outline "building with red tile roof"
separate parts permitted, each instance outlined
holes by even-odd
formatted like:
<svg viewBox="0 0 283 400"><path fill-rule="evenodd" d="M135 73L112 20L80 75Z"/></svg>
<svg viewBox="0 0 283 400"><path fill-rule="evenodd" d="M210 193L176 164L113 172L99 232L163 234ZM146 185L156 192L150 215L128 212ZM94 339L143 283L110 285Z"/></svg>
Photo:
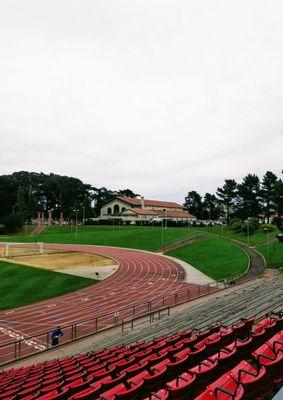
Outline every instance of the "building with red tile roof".
<svg viewBox="0 0 283 400"><path fill-rule="evenodd" d="M148 222L161 221L165 219L177 222L184 222L195 221L196 217L192 215L188 212L187 208L182 205L177 203L157 200L145 199L143 197L139 198L133 198L120 196L116 196L114 199L108 202L101 207L100 219L104 220L119 219L124 222L128 221L133 222L141 221Z"/></svg>

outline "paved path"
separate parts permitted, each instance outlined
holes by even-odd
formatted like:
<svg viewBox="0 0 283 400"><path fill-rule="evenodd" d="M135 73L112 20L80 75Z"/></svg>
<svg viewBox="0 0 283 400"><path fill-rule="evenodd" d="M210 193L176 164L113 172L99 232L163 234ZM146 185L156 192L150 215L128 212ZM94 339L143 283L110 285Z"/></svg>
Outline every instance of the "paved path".
<svg viewBox="0 0 283 400"><path fill-rule="evenodd" d="M246 274L239 278L237 278L237 281L241 281L255 277L259 276L260 274L264 273L266 266L265 260L263 256L259 253L247 245L243 243L225 236L226 241L227 240L228 240L239 247L246 252L249 258L250 262L249 268Z"/></svg>

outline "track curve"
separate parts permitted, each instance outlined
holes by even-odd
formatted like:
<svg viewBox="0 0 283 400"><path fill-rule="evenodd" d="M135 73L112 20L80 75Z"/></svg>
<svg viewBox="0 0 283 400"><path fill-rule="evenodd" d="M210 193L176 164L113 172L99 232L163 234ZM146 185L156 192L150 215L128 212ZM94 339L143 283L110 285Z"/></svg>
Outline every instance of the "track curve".
<svg viewBox="0 0 283 400"><path fill-rule="evenodd" d="M52 329L59 324L62 326L71 324L78 321L109 314L109 318L113 319L113 312L118 311L130 306L140 304L140 312L146 311L148 301L175 293L181 289L192 289L205 290L204 287L184 282L185 278L185 270L176 262L157 254L136 250L99 246L81 245L49 244L45 247L100 254L115 259L119 265L117 272L105 280L92 286L61 296L18 308L0 312L0 344L8 341L15 337L11 333L19 334L25 336L35 335ZM130 316L123 312L119 314L122 319Z"/></svg>

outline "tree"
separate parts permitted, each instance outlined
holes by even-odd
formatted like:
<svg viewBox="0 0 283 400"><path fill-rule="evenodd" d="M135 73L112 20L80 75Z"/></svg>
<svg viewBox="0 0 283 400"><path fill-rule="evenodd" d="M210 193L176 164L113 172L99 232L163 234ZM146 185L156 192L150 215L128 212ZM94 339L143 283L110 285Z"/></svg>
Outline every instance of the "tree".
<svg viewBox="0 0 283 400"><path fill-rule="evenodd" d="M214 194L206 193L204 197L203 203L203 207L204 213L203 211L204 217L204 219L213 220L217 220L221 214L221 208L219 207L219 203L215 195Z"/></svg>
<svg viewBox="0 0 283 400"><path fill-rule="evenodd" d="M272 198L272 203L274 207L274 209L277 213L279 217L282 217L283 215L283 182L280 178L275 184L273 189Z"/></svg>
<svg viewBox="0 0 283 400"><path fill-rule="evenodd" d="M237 214L242 220L242 221L250 217L258 218L261 208L259 200L260 198L260 181L258 177L254 174L249 174L243 178L243 182L238 185Z"/></svg>
<svg viewBox="0 0 283 400"><path fill-rule="evenodd" d="M185 198L185 201L184 206L188 208L189 212L193 215L197 217L197 219L203 219L203 210L202 199L200 195L195 191L190 191Z"/></svg>
<svg viewBox="0 0 283 400"><path fill-rule="evenodd" d="M237 193L237 182L233 179L226 179L224 184L222 188L218 188L216 193L220 200L226 210L225 210L227 217L227 223L229 224L231 216L231 210L235 200Z"/></svg>
<svg viewBox="0 0 283 400"><path fill-rule="evenodd" d="M273 173L271 171L267 171L264 176L261 183L261 199L265 212L265 216L268 224L270 220L270 212L272 201L274 197L275 193L274 191L276 183L278 180L277 176Z"/></svg>
<svg viewBox="0 0 283 400"><path fill-rule="evenodd" d="M123 190L119 190L117 193L118 196L122 196L131 198L135 198L140 197L140 195L133 192L133 191L129 189L125 189Z"/></svg>

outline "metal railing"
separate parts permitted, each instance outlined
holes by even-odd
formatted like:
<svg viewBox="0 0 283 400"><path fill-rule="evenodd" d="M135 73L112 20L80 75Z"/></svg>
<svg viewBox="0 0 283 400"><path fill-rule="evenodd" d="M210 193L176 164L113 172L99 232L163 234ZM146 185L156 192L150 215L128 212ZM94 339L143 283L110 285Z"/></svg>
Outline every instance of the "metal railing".
<svg viewBox="0 0 283 400"><path fill-rule="evenodd" d="M64 326L60 326L64 333L60 340L59 346L67 344L115 327L122 327L122 333L127 325L133 328L135 320L145 317L149 317L149 322L153 322L155 314L165 311L169 316L171 307L208 295L208 294L239 284L233 280L224 283L216 281L205 285L191 285L191 287L183 290L174 292L166 296L156 297L149 300L128 306L102 314ZM0 343L0 367L30 356L38 354L49 350L53 348L50 339L52 331L48 330L31 336L25 335L20 336L16 340ZM5 326L5 321L0 321L0 328ZM246 279L246 281L253 281L256 277Z"/></svg>
<svg viewBox="0 0 283 400"><path fill-rule="evenodd" d="M154 311L158 311L170 307L201 297L225 287L217 282L212 283L200 286L193 284L190 288L172 293L166 296L158 297L153 298L147 301L138 303L102 314L64 326L60 326L64 333L60 340L60 345L64 345L85 337L107 330L116 326L123 326L134 319L149 315ZM52 331L47 330L31 336L22 334L15 340L0 343L0 365L4 365L24 358L33 355L49 350L52 346L50 338ZM6 328L6 334L13 334L13 329L6 326L4 321L0 321L0 328Z"/></svg>

